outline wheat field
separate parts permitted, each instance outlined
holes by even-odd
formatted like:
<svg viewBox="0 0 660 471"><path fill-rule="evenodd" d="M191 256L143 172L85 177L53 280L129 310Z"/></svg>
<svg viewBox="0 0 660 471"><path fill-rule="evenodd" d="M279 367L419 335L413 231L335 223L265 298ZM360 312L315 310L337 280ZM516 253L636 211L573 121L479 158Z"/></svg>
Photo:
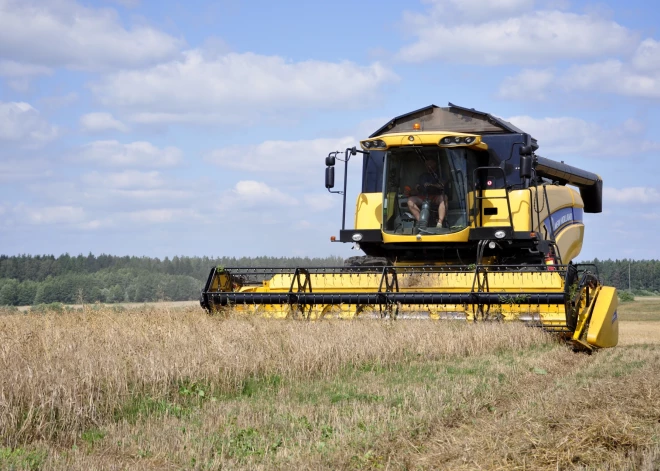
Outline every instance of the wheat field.
<svg viewBox="0 0 660 471"><path fill-rule="evenodd" d="M621 346L589 355L577 353L544 332L517 324L361 320L309 322L209 316L196 307L148 306L131 309L88 307L70 312L0 313L0 469L110 470L131 469L602 469L656 470L660 463L660 301L641 301L621 305Z"/></svg>

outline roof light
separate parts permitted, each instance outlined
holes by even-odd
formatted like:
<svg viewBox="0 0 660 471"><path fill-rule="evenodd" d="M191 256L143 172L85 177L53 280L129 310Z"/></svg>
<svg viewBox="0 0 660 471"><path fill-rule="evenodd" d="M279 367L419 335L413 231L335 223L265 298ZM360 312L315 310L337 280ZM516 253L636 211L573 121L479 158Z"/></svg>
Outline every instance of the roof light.
<svg viewBox="0 0 660 471"><path fill-rule="evenodd" d="M417 131L421 130L421 126L420 123L414 123L413 126L413 130L416 130Z"/></svg>
<svg viewBox="0 0 660 471"><path fill-rule="evenodd" d="M466 137L465 139L465 143L468 144L472 143L475 139L474 137Z"/></svg>
<svg viewBox="0 0 660 471"><path fill-rule="evenodd" d="M505 237L506 234L505 231L501 230L499 230L495 232L494 235L497 239L501 239Z"/></svg>
<svg viewBox="0 0 660 471"><path fill-rule="evenodd" d="M352 238L353 241L357 242L361 241L363 237L361 233L354 233L351 238Z"/></svg>
<svg viewBox="0 0 660 471"><path fill-rule="evenodd" d="M410 135L409 137L408 135L408 140L411 142L413 142L415 138L413 137L415 136Z"/></svg>
<svg viewBox="0 0 660 471"><path fill-rule="evenodd" d="M331 242L335 242L336 240L336 236L331 236L330 239Z"/></svg>

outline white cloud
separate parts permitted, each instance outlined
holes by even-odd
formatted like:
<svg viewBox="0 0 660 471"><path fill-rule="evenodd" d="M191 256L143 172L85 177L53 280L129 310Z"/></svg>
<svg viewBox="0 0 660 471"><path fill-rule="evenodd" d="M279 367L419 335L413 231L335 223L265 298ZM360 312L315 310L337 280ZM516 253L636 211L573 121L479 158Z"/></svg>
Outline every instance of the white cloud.
<svg viewBox="0 0 660 471"><path fill-rule="evenodd" d="M334 108L362 105L375 97L378 86L397 79L393 72L377 63L365 67L348 62L335 63L316 61L291 62L277 56L264 56L251 53L232 53L215 57L206 57L202 51L193 50L183 53L183 59L166 62L144 70L122 71L107 76L91 87L103 104L130 110L134 121L163 123L180 122L204 122L215 121L235 123L240 120L258 117L275 109Z"/></svg>
<svg viewBox="0 0 660 471"><path fill-rule="evenodd" d="M115 140L105 140L101 141L97 141L84 145L80 150L75 158L78 160L86 161L108 166L156 167L164 167L177 165L182 160L182 153L178 148L172 147L159 148L148 142L143 141L139 141L127 144L122 144Z"/></svg>
<svg viewBox="0 0 660 471"><path fill-rule="evenodd" d="M304 201L305 207L314 212L327 210L335 206L339 200L336 195L332 195L328 193L323 193L319 194L308 194L304 196Z"/></svg>
<svg viewBox="0 0 660 471"><path fill-rule="evenodd" d="M357 144L356 140L351 137L343 137L338 139L324 138L311 140L291 141L266 141L256 145L240 145L217 149L212 151L205 157L205 161L227 168L252 172L285 173L297 178L302 174L321 173L324 166L324 158L332 151L342 151Z"/></svg>
<svg viewBox="0 0 660 471"><path fill-rule="evenodd" d="M150 226L165 224L179 224L187 222L198 222L204 219L197 211L190 209L168 208L161 209L148 209L132 211L115 211L103 216L98 215L92 219L78 220L74 226L78 229L88 231L93 231L116 227L125 228L125 227Z"/></svg>
<svg viewBox="0 0 660 471"><path fill-rule="evenodd" d="M64 0L44 2L32 0L0 0L0 57L13 61L50 67L66 67L95 70L122 67L138 67L168 59L177 54L184 42L147 25L137 25L129 29L124 28L117 13L111 9L97 9L85 7L71 0Z"/></svg>
<svg viewBox="0 0 660 471"><path fill-rule="evenodd" d="M446 15L410 15L404 19L409 30L418 37L418 41L401 49L398 56L401 60L415 62L438 60L482 65L547 63L556 60L588 58L633 51L636 36L618 23L593 16L556 11L537 11L519 16L474 23L464 23Z"/></svg>
<svg viewBox="0 0 660 471"><path fill-rule="evenodd" d="M79 97L77 93L73 92L70 92L64 95L49 96L45 97L39 99L39 103L45 108L55 109L69 105L77 101Z"/></svg>
<svg viewBox="0 0 660 471"><path fill-rule="evenodd" d="M296 230L297 229L302 229L304 230L309 229L313 227L313 224L306 220L300 220L295 223Z"/></svg>
<svg viewBox="0 0 660 471"><path fill-rule="evenodd" d="M660 98L660 42L650 39L646 39L640 43L628 62L612 58L598 62L573 65L553 78L546 70L527 70L515 77L509 77L505 80L500 89L500 95L505 98L523 99L525 87L531 87L533 95L544 97L545 93L553 84L565 91L613 93L619 95L642 98Z"/></svg>
<svg viewBox="0 0 660 471"><path fill-rule="evenodd" d="M544 156L549 154L595 156L608 156L619 157L660 150L660 142L644 139L645 126L640 122L633 120L629 120L615 126L606 127L599 124L572 117L544 118L535 118L528 116L515 116L506 119L538 140L540 147L539 153Z"/></svg>
<svg viewBox="0 0 660 471"><path fill-rule="evenodd" d="M158 224L174 222L179 223L196 219L200 219L201 217L196 211L189 209L173 209L153 209L130 212L126 214L127 219L134 223L147 224Z"/></svg>
<svg viewBox="0 0 660 471"><path fill-rule="evenodd" d="M243 209L263 209L277 207L282 207L297 206L299 203L298 199L279 190L269 186L265 183L251 180L244 180L236 183L234 188L225 192L222 196L220 205L221 209L241 211Z"/></svg>
<svg viewBox="0 0 660 471"><path fill-rule="evenodd" d="M47 181L40 181L25 186L39 200L61 205L83 205L87 212L95 217L102 213L114 214L132 210L160 209L164 207L183 207L192 203L198 206L209 197L199 182L186 179L166 177L158 172L141 172L131 170L115 173L93 172L82 175L78 179L58 180L59 175Z"/></svg>
<svg viewBox="0 0 660 471"><path fill-rule="evenodd" d="M0 60L0 76L7 77L31 77L41 75L48 75L52 74L52 69L41 65L37 65L22 63L10 60Z"/></svg>
<svg viewBox="0 0 660 471"><path fill-rule="evenodd" d="M24 158L2 158L0 161L0 182L7 183L13 183L40 180L53 176L53 171L49 163L46 159L40 158L32 158L28 159Z"/></svg>
<svg viewBox="0 0 660 471"><path fill-rule="evenodd" d="M58 130L56 126L51 125L42 117L38 111L29 104L24 102L0 102L0 141L21 141L21 144L27 146L34 146L53 139L58 136Z"/></svg>
<svg viewBox="0 0 660 471"><path fill-rule="evenodd" d="M123 6L127 8L134 8L138 6L140 4L141 0L108 0L112 3L115 3Z"/></svg>
<svg viewBox="0 0 660 471"><path fill-rule="evenodd" d="M105 112L94 112L83 115L80 119L80 123L84 131L94 132L112 130L116 130L122 132L126 132L130 130L126 125L112 116L112 114Z"/></svg>
<svg viewBox="0 0 660 471"><path fill-rule="evenodd" d="M512 13L519 12L528 11L534 6L535 0L500 0L496 1L488 0L430 0L425 3L431 4L430 16L434 17L438 19L443 17L456 19L458 14L461 19L468 18L474 20L479 19L492 18L501 15L508 15Z"/></svg>
<svg viewBox="0 0 660 471"><path fill-rule="evenodd" d="M638 71L660 71L660 42L659 42L649 38L641 42L636 51L632 59L632 64Z"/></svg>
<svg viewBox="0 0 660 471"><path fill-rule="evenodd" d="M151 189L163 187L166 182L158 171L143 172L134 170L128 170L120 173L106 173L92 172L82 176L81 180L84 184L98 188L98 187L118 189Z"/></svg>
<svg viewBox="0 0 660 471"><path fill-rule="evenodd" d="M614 59L601 62L571 67L561 79L563 85L567 90L598 91L620 94L627 96L653 98L660 98L660 71L653 73L640 72L619 60Z"/></svg>
<svg viewBox="0 0 660 471"><path fill-rule="evenodd" d="M554 81L554 74L552 70L535 70L525 69L516 76L506 78L501 85L498 94L500 98L530 101L541 101L546 99L545 92Z"/></svg>
<svg viewBox="0 0 660 471"><path fill-rule="evenodd" d="M100 193L98 195L101 199L109 196L119 202L129 201L135 203L146 204L161 204L164 202L180 202L185 200L190 201L200 201L198 192L191 188L187 189L157 188L147 189L115 189L106 194Z"/></svg>
<svg viewBox="0 0 660 471"><path fill-rule="evenodd" d="M30 87L30 82L31 78L41 75L52 75L52 69L41 65L26 64L10 60L0 60L0 77L5 77L7 80L7 85L14 90L20 92L26 92Z"/></svg>
<svg viewBox="0 0 660 471"><path fill-rule="evenodd" d="M636 204L656 204L660 198L660 192L657 188L643 187L612 188L606 187L604 189L604 198L606 202L625 204L629 203Z"/></svg>
<svg viewBox="0 0 660 471"><path fill-rule="evenodd" d="M24 207L15 213L20 212L24 214L27 223L38 225L59 224L68 224L77 223L83 221L85 216L83 208L71 206L53 206L49 207L41 207L37 208L31 207Z"/></svg>

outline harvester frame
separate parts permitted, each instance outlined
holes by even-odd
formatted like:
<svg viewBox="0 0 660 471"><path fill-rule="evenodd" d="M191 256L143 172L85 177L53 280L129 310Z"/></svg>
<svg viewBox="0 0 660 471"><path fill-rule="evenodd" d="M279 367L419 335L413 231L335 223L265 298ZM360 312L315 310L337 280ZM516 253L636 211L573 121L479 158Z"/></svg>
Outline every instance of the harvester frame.
<svg viewBox="0 0 660 471"><path fill-rule="evenodd" d="M595 266L571 263L581 250L584 229L583 212L599 213L602 209L602 179L596 174L538 156L536 140L513 125L494 116L451 104L445 109L434 105L394 118L361 143L362 151L355 147L329 153L326 158L325 185L328 191L344 196L340 235L331 241L352 243L367 256L349 258L344 267L286 268L212 268L202 294L201 305L209 311L231 308L268 317L315 319L327 317L354 318L371 311L377 317L426 317L473 321L496 320L517 320L552 331L572 340L575 347L587 349L616 346L618 336L617 296L614 288L602 286ZM348 163L357 154L363 155L363 188L356 204L354 229L346 229ZM334 167L337 160L344 162L343 190L334 190ZM424 170L425 187L417 184L418 196L412 197L410 186L415 184L415 171ZM420 203L419 214L414 214L415 201ZM435 217L431 202L439 205Z"/></svg>

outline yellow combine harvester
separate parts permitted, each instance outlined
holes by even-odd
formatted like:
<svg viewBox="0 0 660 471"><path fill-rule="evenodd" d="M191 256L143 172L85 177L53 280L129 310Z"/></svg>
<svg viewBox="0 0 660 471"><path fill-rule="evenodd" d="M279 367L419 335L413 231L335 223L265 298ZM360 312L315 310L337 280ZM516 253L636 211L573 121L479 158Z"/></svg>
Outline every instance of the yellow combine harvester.
<svg viewBox="0 0 660 471"><path fill-rule="evenodd" d="M594 266L571 263L580 252L584 234L583 213L599 213L602 209L602 180L598 175L536 155L538 144L530 135L493 115L449 104L445 109L434 105L394 118L355 148L330 153L326 160L326 189L343 196L342 228L337 242L353 243L367 255L348 259L344 267L281 269L212 268L200 302L206 310L239 309L270 317L316 318L329 317L350 318L369 315L458 319L466 321L517 320L562 334L580 348L614 347L618 340L617 295L615 288L602 286ZM354 229L345 229L348 161L359 153L362 157L362 193L357 197ZM338 160L345 164L343 191L334 191L334 166Z"/></svg>

